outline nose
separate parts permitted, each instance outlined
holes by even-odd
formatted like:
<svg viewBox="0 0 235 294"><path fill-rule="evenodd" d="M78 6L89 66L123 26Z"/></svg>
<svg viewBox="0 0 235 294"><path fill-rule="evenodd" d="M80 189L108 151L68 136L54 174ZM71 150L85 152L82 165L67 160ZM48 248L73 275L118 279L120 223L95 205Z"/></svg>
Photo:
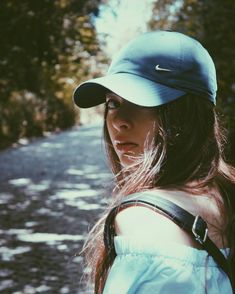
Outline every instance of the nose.
<svg viewBox="0 0 235 294"><path fill-rule="evenodd" d="M127 109L122 109L120 108L116 113L112 120L112 124L115 129L119 131L122 130L126 130L130 128L131 128L131 122L130 113L129 115Z"/></svg>

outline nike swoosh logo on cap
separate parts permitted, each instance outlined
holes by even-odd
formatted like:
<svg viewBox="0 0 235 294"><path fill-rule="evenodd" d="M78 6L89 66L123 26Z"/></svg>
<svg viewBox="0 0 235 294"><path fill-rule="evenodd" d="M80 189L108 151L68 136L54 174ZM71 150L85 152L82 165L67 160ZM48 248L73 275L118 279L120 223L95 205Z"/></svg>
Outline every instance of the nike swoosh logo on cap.
<svg viewBox="0 0 235 294"><path fill-rule="evenodd" d="M156 65L155 69L158 71L168 71L166 72L173 71L168 69L162 68L158 65L160 64Z"/></svg>

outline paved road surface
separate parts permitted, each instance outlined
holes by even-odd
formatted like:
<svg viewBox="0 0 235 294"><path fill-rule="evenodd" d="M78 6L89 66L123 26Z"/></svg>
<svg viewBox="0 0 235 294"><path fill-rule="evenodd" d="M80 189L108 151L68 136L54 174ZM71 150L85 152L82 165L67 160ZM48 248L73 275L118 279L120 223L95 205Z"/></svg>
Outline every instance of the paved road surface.
<svg viewBox="0 0 235 294"><path fill-rule="evenodd" d="M36 140L30 143L0 152L0 293L9 294L58 293L65 294L89 293L84 287L81 278L84 268L82 264L82 258L77 254L80 250L89 228L105 207L111 186L110 176L104 156L101 137L101 127L97 125L80 127L45 138Z"/></svg>

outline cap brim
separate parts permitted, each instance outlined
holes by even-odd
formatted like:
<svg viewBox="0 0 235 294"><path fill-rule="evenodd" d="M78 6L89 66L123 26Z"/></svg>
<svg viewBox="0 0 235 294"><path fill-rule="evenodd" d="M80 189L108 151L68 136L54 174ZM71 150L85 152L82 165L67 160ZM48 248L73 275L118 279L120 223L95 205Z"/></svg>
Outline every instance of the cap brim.
<svg viewBox="0 0 235 294"><path fill-rule="evenodd" d="M123 98L135 104L142 106L149 107L158 106L172 101L186 94L186 92L176 89L172 88L137 75L126 73L115 73L117 74L112 74L99 78L89 80L79 85L75 90L73 95L74 101L76 105L82 108L87 108L95 106L105 102L105 96L107 92L113 92Z"/></svg>

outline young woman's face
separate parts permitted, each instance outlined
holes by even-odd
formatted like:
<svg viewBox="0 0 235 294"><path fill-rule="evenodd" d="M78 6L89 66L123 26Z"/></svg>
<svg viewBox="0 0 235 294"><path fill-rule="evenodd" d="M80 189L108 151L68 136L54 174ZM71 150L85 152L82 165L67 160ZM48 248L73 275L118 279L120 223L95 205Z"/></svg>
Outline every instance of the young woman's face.
<svg viewBox="0 0 235 294"><path fill-rule="evenodd" d="M107 113L106 118L106 122L109 135L115 151L121 163L124 167L128 166L134 162L136 157L143 154L144 150L154 139L155 128L156 122L156 115L153 107L145 107L139 106L125 100L119 96L113 93L106 94L106 109Z"/></svg>

